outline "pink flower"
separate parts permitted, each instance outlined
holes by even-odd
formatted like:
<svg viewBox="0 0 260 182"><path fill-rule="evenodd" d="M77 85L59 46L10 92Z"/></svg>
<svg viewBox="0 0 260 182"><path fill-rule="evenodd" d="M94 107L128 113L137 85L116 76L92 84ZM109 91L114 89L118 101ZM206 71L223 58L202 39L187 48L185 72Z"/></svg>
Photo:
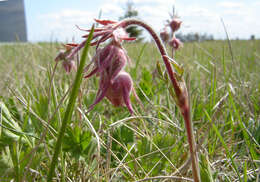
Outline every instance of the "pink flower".
<svg viewBox="0 0 260 182"><path fill-rule="evenodd" d="M88 112L92 110L96 104L97 104L105 97L115 106L117 107L122 106L126 106L131 114L133 114L133 110L130 99L130 95L133 89L133 82L131 77L128 73L124 71L120 71L115 78L113 83L112 83L103 75L104 73L102 75L100 79L100 84L98 92L96 98L94 102L89 108Z"/></svg>
<svg viewBox="0 0 260 182"><path fill-rule="evenodd" d="M61 61L63 61L62 64L64 68L67 73L70 73L71 69L76 69L75 61L72 59L67 59L67 57L70 53L73 47L77 46L77 44L67 44L69 45L65 45L66 50L61 50L58 54L55 59L56 62Z"/></svg>
<svg viewBox="0 0 260 182"><path fill-rule="evenodd" d="M133 83L130 75L123 70L126 64L129 59L125 51L120 44L119 45L117 41L113 41L102 49L98 49L95 56L94 55L93 61L95 62L95 66L93 70L87 75L84 77L87 78L92 76L97 73L100 77L99 89L95 100L93 104L89 107L89 111L93 109L96 104L97 104L105 97L115 106L126 106L131 114L133 114L133 110L131 105L130 98L131 91L133 90Z"/></svg>
<svg viewBox="0 0 260 182"><path fill-rule="evenodd" d="M121 45L116 43L117 42L112 41L112 42L102 49L98 49L95 56L94 56L93 60L95 64L95 68L87 75L86 74L85 78L90 77L96 73L100 73L104 72L106 73L106 77L110 79L110 80L112 84L114 80L118 73L124 68L126 64L129 59L127 55L125 50L123 49Z"/></svg>
<svg viewBox="0 0 260 182"><path fill-rule="evenodd" d="M176 50L180 48L181 46L182 48L182 42L178 39L175 37L173 37L171 41L170 40L169 45L175 49Z"/></svg>
<svg viewBox="0 0 260 182"><path fill-rule="evenodd" d="M60 50L60 51L56 57L55 58L56 63L57 62L61 60L65 60L67 55L66 56L67 52L64 50Z"/></svg>
<svg viewBox="0 0 260 182"><path fill-rule="evenodd" d="M167 31L165 27L161 33L160 31L160 36L163 41L164 42L168 42L168 41L170 37L169 33Z"/></svg>
<svg viewBox="0 0 260 182"><path fill-rule="evenodd" d="M111 40L116 44L120 45L124 40L128 41L132 41L136 39L137 38L131 37L130 38L124 29L123 29L121 24L114 21L106 20L101 20L95 19L96 22L104 26L99 28L95 28L94 30L93 39L92 37L93 42L91 42L91 46L92 46L96 45L96 49L98 49L99 45L109 39L113 39ZM86 40L78 44L68 44L66 45L75 47L71 50L70 54L67 55L66 59L72 59L77 52L85 46ZM85 35L84 34L83 38L88 38L89 34ZM91 30L83 30L88 32Z"/></svg>
<svg viewBox="0 0 260 182"><path fill-rule="evenodd" d="M181 21L178 19L175 18L173 19L169 22L170 29L171 27L172 32L175 32L180 28L182 21Z"/></svg>
<svg viewBox="0 0 260 182"><path fill-rule="evenodd" d="M97 28L95 28L92 40L91 45L92 46L96 45L96 53L91 62L86 68L87 71L89 67L93 62L95 66L92 71L85 76L86 79L94 75L100 76L99 87L95 101L90 106L88 112L92 110L96 104L97 104L105 97L115 106L126 106L131 114L133 114L133 109L131 105L130 99L130 95L133 90L133 83L130 75L123 70L127 62L130 61L125 50L121 45L124 40L130 41L136 38L130 38L123 27L124 25L113 21L107 20L94 20L104 26ZM66 44L68 50L58 55L55 60L63 59L63 67L65 68L66 72L70 72L75 66L73 59L76 54L85 46L86 40L85 40L79 44ZM111 40L110 43L103 48L100 48L99 45L109 39ZM88 38L89 34L83 36L84 38ZM134 92L136 99L140 101L138 97ZM91 30L83 30L88 32Z"/></svg>
<svg viewBox="0 0 260 182"><path fill-rule="evenodd" d="M133 88L133 82L131 77L127 72L123 71L121 71L117 76L111 86L112 87L109 87L107 91L106 96L114 106L126 106L131 114L133 114L133 109L131 105L130 99L130 95Z"/></svg>
<svg viewBox="0 0 260 182"><path fill-rule="evenodd" d="M101 28L99 28L95 29L95 35L94 33L93 39L97 38L97 37L101 36L101 37L98 42L103 42L110 38L111 38L115 41L119 43L122 43L123 40L131 41L136 39L137 38L129 37L128 35L120 23L114 21L106 20L101 20L95 19L96 22L102 25L105 25ZM87 37L88 35L84 36L82 37Z"/></svg>
<svg viewBox="0 0 260 182"><path fill-rule="evenodd" d="M71 69L77 70L76 69L75 61L73 60L65 60L65 62L64 60L62 64L64 68L67 73L70 73Z"/></svg>

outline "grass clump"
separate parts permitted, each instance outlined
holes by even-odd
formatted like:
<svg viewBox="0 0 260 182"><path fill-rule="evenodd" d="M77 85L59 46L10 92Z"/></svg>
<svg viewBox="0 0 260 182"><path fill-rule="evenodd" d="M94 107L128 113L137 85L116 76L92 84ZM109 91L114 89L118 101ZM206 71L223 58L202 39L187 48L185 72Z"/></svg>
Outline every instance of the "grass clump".
<svg viewBox="0 0 260 182"><path fill-rule="evenodd" d="M136 116L129 116L128 109L111 107L108 101L104 100L95 106L92 112L84 114L88 107L94 100L98 82L97 78L84 80L80 87L80 93L77 97L76 107L69 121L64 134L65 139L62 143L61 153L58 157L58 164L54 174L56 178L66 181L95 181L99 180L110 181L135 181L157 179L162 181L166 179L184 179L189 182L192 175L190 167L188 147L184 128L184 122L175 104L170 91L166 91L169 85L160 76L155 65L160 58L153 44L147 43L132 43L125 46L132 60L132 64L126 68L135 81L135 87L138 95L144 105L144 109L131 97ZM260 40L248 41L235 39L232 43L233 59L230 55L227 41L212 41L197 43L188 43L175 54L177 61L185 67L184 77L187 81L190 94L196 140L201 154L200 163L201 179L208 181L255 181L259 179L260 107L260 79L258 75L260 71ZM54 58L60 45L56 43L43 43L29 44L18 44L0 45L0 74L1 104L0 125L0 181L21 180L29 181L46 180L54 150L55 145L69 99L66 94L73 83L73 76L64 74L62 68L58 66L52 83L51 78L54 65ZM46 136L41 139L46 129Z"/></svg>

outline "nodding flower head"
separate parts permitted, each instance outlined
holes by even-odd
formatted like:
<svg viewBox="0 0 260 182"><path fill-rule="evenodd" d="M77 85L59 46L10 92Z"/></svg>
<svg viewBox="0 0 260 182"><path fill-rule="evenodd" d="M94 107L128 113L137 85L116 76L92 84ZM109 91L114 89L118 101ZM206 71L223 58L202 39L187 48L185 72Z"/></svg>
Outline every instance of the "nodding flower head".
<svg viewBox="0 0 260 182"><path fill-rule="evenodd" d="M123 25L114 21L106 20L100 20L96 19L95 21L103 26L99 28L95 28L91 44L91 46L95 46L96 44L96 49L98 49L99 45L109 39L111 39L111 43L112 41L115 46L116 44L120 47L122 42L125 40L128 41L132 41L136 39L137 38L129 37L128 35L122 26L124 26ZM66 46L70 48L65 52L60 55L59 54L55 60L61 59L61 58L65 60L73 60L75 55L79 52L79 50L83 48L86 42L86 40L85 40L79 44L66 44ZM87 34L82 37L88 39L89 34ZM83 30L88 32L91 30Z"/></svg>
<svg viewBox="0 0 260 182"><path fill-rule="evenodd" d="M89 111L93 109L94 106L98 103L105 97L115 106L126 106L132 115L133 111L130 100L130 95L133 88L132 85L133 85L132 80L130 75L123 70L126 64L130 60L127 55L125 50L117 42L111 41L108 45L101 49L97 49L96 55L93 58L92 62L94 62L95 66L91 72L84 77L87 78L92 76L95 74L99 75L100 77L99 89L95 100L93 104L89 107Z"/></svg>
<svg viewBox="0 0 260 182"><path fill-rule="evenodd" d="M65 60L65 62L64 60L62 64L66 72L66 73L70 73L70 72L72 69L76 70L76 65L74 60Z"/></svg>
<svg viewBox="0 0 260 182"><path fill-rule="evenodd" d="M67 45L63 46L67 49L65 50L61 50L58 54L55 59L56 62L61 61L63 61L62 64L66 72L69 73L73 67L74 70L75 68L76 70L76 65L74 60L72 59L67 59L67 57L70 53L72 49L72 46Z"/></svg>
<svg viewBox="0 0 260 182"><path fill-rule="evenodd" d="M175 18L173 19L169 22L170 29L171 27L172 32L176 32L180 27L182 23L183 22L178 19Z"/></svg>
<svg viewBox="0 0 260 182"><path fill-rule="evenodd" d="M115 106L126 106L131 114L133 114L133 111L130 100L130 95L133 89L133 83L130 75L123 70L127 62L130 61L125 50L124 49L121 44L124 40L129 41L136 40L132 37L129 37L124 28L124 25L113 21L107 20L94 20L100 24L104 26L96 28L95 27L92 39L91 46L96 46L96 53L89 65L85 69L86 72L92 63L94 63L94 69L84 77L87 78L96 75L100 77L99 88L97 93L96 98L92 105L90 106L88 111L92 110L96 104L97 104L105 97ZM62 52L56 57L56 61L61 59L64 60L63 65L66 71L66 72L70 72L71 69L75 67L74 57L78 53L80 49L84 47L86 40L78 44L67 44L68 49L66 51ZM99 45L109 39L112 40L104 47L100 49ZM83 38L88 38L89 34L83 36ZM135 97L139 100L138 96L135 93ZM83 30L88 32L91 30Z"/></svg>
<svg viewBox="0 0 260 182"><path fill-rule="evenodd" d="M133 87L133 82L131 77L127 72L123 71L122 71L118 73L118 74L115 78L113 83L111 85L107 90L106 95L105 95L111 103L115 106L126 106L131 114L133 114L133 110L130 99L130 95L132 91Z"/></svg>
<svg viewBox="0 0 260 182"><path fill-rule="evenodd" d="M182 44L183 45L181 41L175 37L174 37L169 41L169 45L175 49L176 50L180 48L181 46L182 48Z"/></svg>
<svg viewBox="0 0 260 182"><path fill-rule="evenodd" d="M95 66L94 68L89 74L85 76L85 78L90 77L96 73L101 74L102 72L105 74L106 78L113 82L118 73L122 70L123 70L128 60L130 63L130 60L122 46L112 41L108 45L101 49L98 49L96 53L91 62L95 62Z"/></svg>
<svg viewBox="0 0 260 182"><path fill-rule="evenodd" d="M163 30L163 31L160 32L160 36L163 41L164 43L165 41L165 43L169 41L170 36L166 28L166 26Z"/></svg>
<svg viewBox="0 0 260 182"><path fill-rule="evenodd" d="M133 82L131 77L128 73L124 71L120 71L115 78L114 82L112 83L107 80L105 76L104 78L104 73L100 74L102 75L100 79L98 92L97 93L96 98L92 105L90 105L88 112L92 110L96 104L98 104L105 96L115 107L122 106L126 106L131 114L133 114L133 109L130 100L130 95L133 90Z"/></svg>

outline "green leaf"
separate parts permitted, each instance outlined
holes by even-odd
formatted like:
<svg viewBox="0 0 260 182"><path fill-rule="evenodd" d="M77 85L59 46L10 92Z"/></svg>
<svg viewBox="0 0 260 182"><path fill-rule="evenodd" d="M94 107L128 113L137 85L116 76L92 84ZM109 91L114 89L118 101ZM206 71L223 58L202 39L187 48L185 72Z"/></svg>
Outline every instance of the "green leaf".
<svg viewBox="0 0 260 182"><path fill-rule="evenodd" d="M81 146L83 151L85 151L85 150L89 145L91 141L92 137L91 133L87 131L84 131L82 135L81 136L81 141L80 139Z"/></svg>
<svg viewBox="0 0 260 182"><path fill-rule="evenodd" d="M157 71L160 77L163 77L163 72L160 64L158 60L156 64Z"/></svg>
<svg viewBox="0 0 260 182"><path fill-rule="evenodd" d="M182 76L184 72L184 71L183 67L178 64L175 60L169 57L167 57L170 62L173 66L181 78Z"/></svg>
<svg viewBox="0 0 260 182"><path fill-rule="evenodd" d="M21 128L18 124L13 118L9 110L3 102L0 102L1 113L1 118L2 120L0 124L1 124L1 134L2 132L5 134L5 141L9 141L7 140L6 139L8 138L10 142L17 141L21 139L22 143L23 142L27 142L30 146L31 145L30 141L25 137L26 133L23 132ZM21 138L21 136L25 136L23 137ZM28 135L30 135L29 133Z"/></svg>

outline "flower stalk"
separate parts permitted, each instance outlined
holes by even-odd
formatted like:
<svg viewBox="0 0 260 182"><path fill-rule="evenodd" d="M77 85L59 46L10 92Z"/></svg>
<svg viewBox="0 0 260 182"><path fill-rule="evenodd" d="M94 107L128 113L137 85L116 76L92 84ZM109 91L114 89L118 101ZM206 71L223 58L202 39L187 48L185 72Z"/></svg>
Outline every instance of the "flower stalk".
<svg viewBox="0 0 260 182"><path fill-rule="evenodd" d="M189 149L191 157L193 178L195 182L200 182L199 163L197 153L192 121L191 120L189 97L185 82L183 78L176 72L172 69L172 64L178 68L177 63L167 55L167 52L164 45L159 37L151 27L142 21L134 19L126 19L119 22L116 22L108 20L94 20L104 26L95 29L90 45L96 45L96 54L90 64L94 62L95 66L93 70L84 77L88 78L95 75L100 77L99 89L94 102L89 108L88 112L105 97L115 106L126 106L131 114L134 114L129 97L134 90L131 77L128 73L124 71L124 67L129 60L126 52L120 44L124 41L130 41L136 39L128 36L124 29L131 25L135 25L143 27L152 36L164 62L176 96L176 101L179 108L184 119L187 134L187 138L189 145ZM65 58L65 61L71 60L76 54L86 43L90 41L91 33L82 36L89 39L79 44L67 44L72 47L66 53L61 55L58 60ZM169 25L172 29L173 32L179 29L181 21L173 20ZM107 40L111 40L107 46L103 48L99 48L100 44ZM70 62L69 66L63 67L69 71L73 66ZM174 44L176 49L180 44L175 41ZM90 30L83 30L88 32Z"/></svg>
<svg viewBox="0 0 260 182"><path fill-rule="evenodd" d="M192 163L192 170L194 182L200 182L200 178L199 165L198 156L196 150L195 138L194 136L193 125L191 119L190 108L188 92L186 86L186 85L183 79L180 82L177 78L177 73L173 71L170 61L165 48L164 45L159 37L151 27L145 23L139 20L131 19L126 19L128 20L124 20L120 23L122 27L126 27L130 25L138 25L142 27L148 31L154 40L160 53L165 65L172 84L173 85L176 96L178 102L177 105L179 106L180 110L185 122L185 126L187 134L188 144L189 142L189 147Z"/></svg>

